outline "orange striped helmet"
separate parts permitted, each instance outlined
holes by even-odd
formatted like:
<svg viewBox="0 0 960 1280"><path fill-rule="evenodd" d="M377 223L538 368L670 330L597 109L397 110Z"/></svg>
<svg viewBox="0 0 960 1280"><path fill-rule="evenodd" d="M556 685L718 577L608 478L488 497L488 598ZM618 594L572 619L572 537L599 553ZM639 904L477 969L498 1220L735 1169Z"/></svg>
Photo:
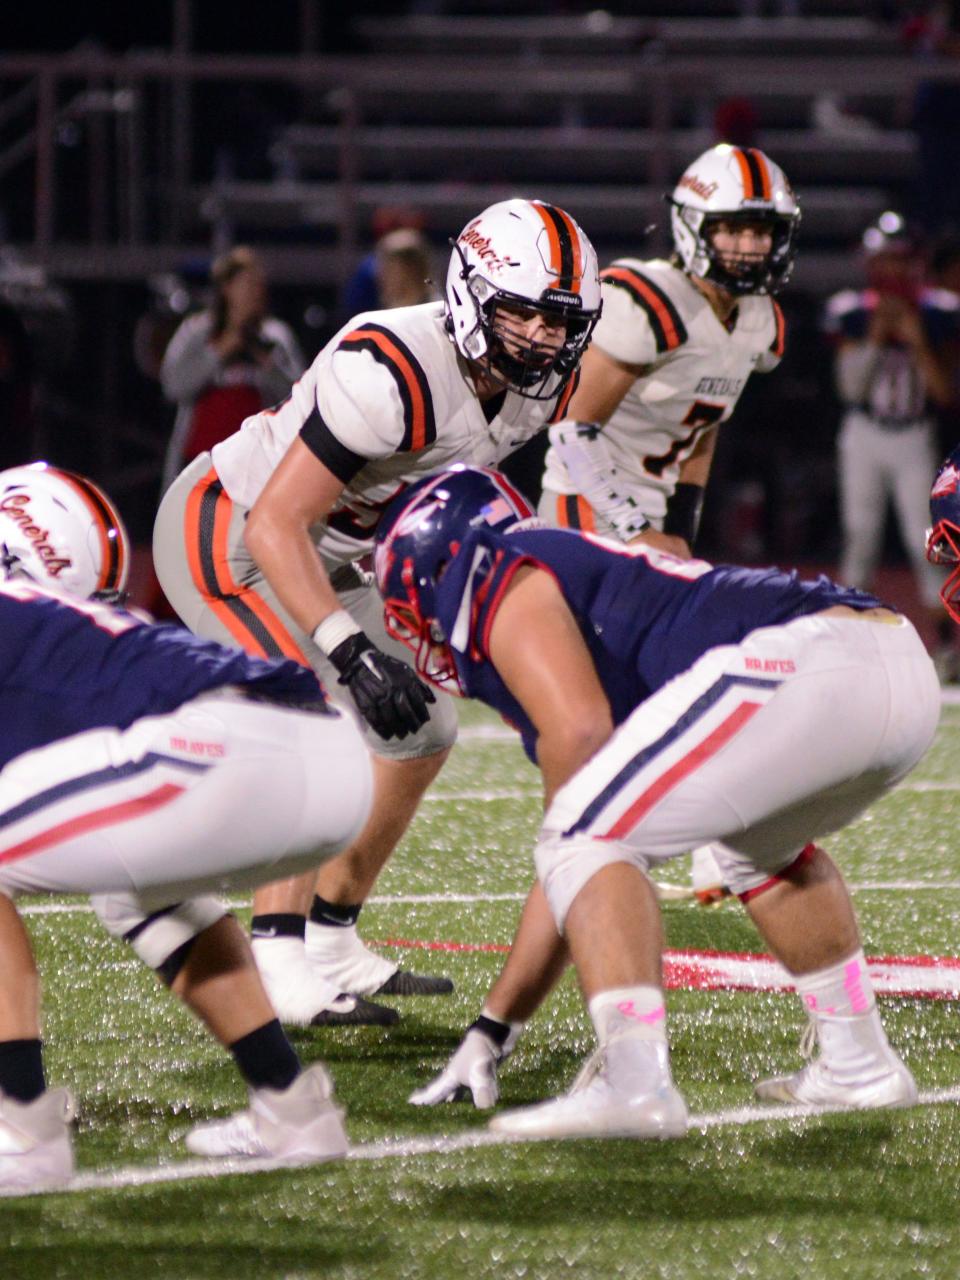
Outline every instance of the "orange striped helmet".
<svg viewBox="0 0 960 1280"><path fill-rule="evenodd" d="M0 574L6 578L26 577L41 584L57 587L81 598L116 597L124 591L130 560L130 542L119 513L105 493L91 481L71 472L39 462L0 472Z"/></svg>
<svg viewBox="0 0 960 1280"><path fill-rule="evenodd" d="M665 197L671 207L671 226L675 250L687 273L712 282L733 294L774 294L785 284L791 272L795 256L795 240L801 212L784 171L757 148L743 148L721 143L704 152L685 170L672 194ZM767 253L718 253L711 238L720 222L727 224L747 223L768 226L772 243Z"/></svg>
<svg viewBox="0 0 960 1280"><path fill-rule="evenodd" d="M561 208L544 202L517 198L494 204L469 222L454 242L445 287L448 330L459 351L468 360L479 363L499 384L528 398L547 399L556 396L579 363L600 313L601 300L597 257L594 248L575 220ZM535 313L544 316L549 329L534 340L520 331Z"/></svg>

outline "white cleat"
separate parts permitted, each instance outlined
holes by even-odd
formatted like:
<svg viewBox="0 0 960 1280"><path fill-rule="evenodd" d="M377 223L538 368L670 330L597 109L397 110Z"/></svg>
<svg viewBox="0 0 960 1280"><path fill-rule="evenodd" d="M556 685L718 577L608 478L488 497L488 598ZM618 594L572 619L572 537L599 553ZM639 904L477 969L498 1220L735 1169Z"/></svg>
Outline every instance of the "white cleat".
<svg viewBox="0 0 960 1280"><path fill-rule="evenodd" d="M693 851L691 861L691 874L692 896L701 906L713 906L730 897L730 891L723 882L723 874L710 845L698 847Z"/></svg>
<svg viewBox="0 0 960 1280"><path fill-rule="evenodd" d="M374 952L360 939L355 925L343 926L329 926L308 921L306 932L306 954L316 973L340 990L362 996L377 995L441 995L453 992L453 983L449 978L415 974L401 969L397 963Z"/></svg>
<svg viewBox="0 0 960 1280"><path fill-rule="evenodd" d="M918 1101L917 1087L910 1071L892 1052L889 1058L876 1060L871 1066L862 1067L854 1074L839 1075L818 1058L793 1075L772 1078L758 1082L755 1087L756 1096L764 1101L824 1106L841 1106L856 1109L912 1106Z"/></svg>
<svg viewBox="0 0 960 1280"><path fill-rule="evenodd" d="M653 887L658 901L664 902L691 901L696 897L691 886L674 884L664 882L652 881Z"/></svg>
<svg viewBox="0 0 960 1280"><path fill-rule="evenodd" d="M262 982L280 1021L285 1025L308 1026L393 1025L400 1019L396 1010L372 1002L347 992L330 981L309 962L303 943L297 938L258 938L252 938L252 948Z"/></svg>
<svg viewBox="0 0 960 1280"><path fill-rule="evenodd" d="M343 1119L344 1112L334 1101L332 1080L322 1064L315 1063L300 1074L285 1091L266 1088L250 1090L250 1107L224 1120L196 1126L186 1135L186 1146L193 1154L208 1157L270 1157L294 1163L315 1163L345 1157L348 1145Z"/></svg>
<svg viewBox="0 0 960 1280"><path fill-rule="evenodd" d="M73 1175L74 1167L70 1125L75 1113L72 1095L65 1087L45 1091L30 1103L23 1103L0 1093L0 1193L52 1188L66 1184Z"/></svg>
<svg viewBox="0 0 960 1280"><path fill-rule="evenodd" d="M603 1050L597 1050L587 1062L568 1093L540 1105L504 1112L490 1121L491 1130L514 1137L547 1139L624 1137L640 1139L670 1139L685 1136L688 1126L688 1114L686 1104L668 1076L644 1091L631 1094L613 1084L608 1073Z"/></svg>

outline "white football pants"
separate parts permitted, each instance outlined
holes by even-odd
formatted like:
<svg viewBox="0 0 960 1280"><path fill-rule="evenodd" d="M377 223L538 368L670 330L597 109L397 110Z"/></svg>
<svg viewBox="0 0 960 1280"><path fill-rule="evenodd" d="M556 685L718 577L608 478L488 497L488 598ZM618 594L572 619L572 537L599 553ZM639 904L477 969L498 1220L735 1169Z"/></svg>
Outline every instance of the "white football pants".
<svg viewBox="0 0 960 1280"><path fill-rule="evenodd" d="M0 892L134 893L141 904L166 904L191 895L259 884L307 870L336 855L356 837L371 811L372 777L368 752L351 717L336 712L324 714L250 700L236 689L221 689L195 698L169 714L141 718L128 730L95 729L19 756L0 771Z"/></svg>

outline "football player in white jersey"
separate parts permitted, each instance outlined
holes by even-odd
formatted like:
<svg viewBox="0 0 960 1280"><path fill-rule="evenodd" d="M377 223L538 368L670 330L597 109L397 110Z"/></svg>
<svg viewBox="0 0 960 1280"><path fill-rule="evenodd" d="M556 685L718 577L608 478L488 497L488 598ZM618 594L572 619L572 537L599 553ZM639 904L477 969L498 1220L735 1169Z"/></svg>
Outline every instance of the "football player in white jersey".
<svg viewBox="0 0 960 1280"><path fill-rule="evenodd" d="M601 308L596 252L566 211L538 201L514 199L495 204L468 223L453 244L443 301L356 316L331 339L282 405L247 419L237 433L191 464L168 490L158 513L153 546L158 577L170 602L190 629L262 655L289 655L314 668L332 693L351 696L374 754L375 798L372 820L352 847L318 874L261 889L254 898L253 945L268 991L283 1021L310 1024L342 995L433 994L453 989L450 981L409 974L365 947L355 929L359 909L455 740L456 714L447 697L431 693L413 674L406 649L386 635L376 592L363 567L382 509L409 481L454 461L493 465L566 413L577 369Z"/></svg>
<svg viewBox="0 0 960 1280"><path fill-rule="evenodd" d="M626 542L640 539L682 557L691 556L720 424L730 417L751 373L775 369L784 351L784 318L774 295L790 277L800 210L784 172L760 150L719 144L698 157L684 172L669 198L674 254L670 260L621 258L602 271L603 315L582 367L569 418L551 428L539 514L556 525L593 530ZM724 894L715 858L707 848L693 855L693 889L702 902L710 902Z"/></svg>

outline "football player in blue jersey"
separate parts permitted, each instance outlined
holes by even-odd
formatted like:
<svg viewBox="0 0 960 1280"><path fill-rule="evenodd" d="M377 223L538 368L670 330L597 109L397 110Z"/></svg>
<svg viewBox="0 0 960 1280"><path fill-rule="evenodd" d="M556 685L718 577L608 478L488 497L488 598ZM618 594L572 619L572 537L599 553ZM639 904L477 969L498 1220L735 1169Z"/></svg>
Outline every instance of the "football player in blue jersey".
<svg viewBox="0 0 960 1280"><path fill-rule="evenodd" d="M724 874L774 954L792 976L819 1042L820 1054L798 1072L757 1084L762 1099L855 1107L910 1105L918 1097L912 1075L890 1046L880 1023L850 898L835 864L813 840L845 825L908 773L931 744L939 716L939 687L933 666L911 623L867 593L778 571L723 567L531 522L525 504L496 472L458 467L416 483L394 501L378 528L375 569L388 629L413 650L419 675L444 688L483 700L515 725L544 778L545 814L535 853L538 882L528 898L511 955L482 1012L441 1076L411 1100L428 1104L470 1094L479 1106L497 1098L496 1063L571 955L596 1029L598 1049L567 1095L495 1117L493 1128L517 1136L679 1137L687 1128L687 1108L671 1077L661 976L662 930L648 869L707 840L723 840Z"/></svg>
<svg viewBox="0 0 960 1280"><path fill-rule="evenodd" d="M46 1088L41 1046L39 980L30 942L13 901L19 893L92 893L100 918L144 959L230 1050L250 1090L250 1108L229 1119L192 1129L186 1144L195 1154L270 1155L299 1162L343 1156L347 1138L328 1074L319 1062L303 1071L264 990L246 935L210 891L261 883L332 858L353 839L369 816L373 783L368 754L353 720L330 707L314 674L291 660L262 660L196 637L179 626L152 625L95 597L123 595L129 548L120 518L104 492L83 478L42 464L0 473L0 908L0 1189L29 1189L63 1183L74 1170L70 1128L74 1102L66 1088Z"/></svg>

